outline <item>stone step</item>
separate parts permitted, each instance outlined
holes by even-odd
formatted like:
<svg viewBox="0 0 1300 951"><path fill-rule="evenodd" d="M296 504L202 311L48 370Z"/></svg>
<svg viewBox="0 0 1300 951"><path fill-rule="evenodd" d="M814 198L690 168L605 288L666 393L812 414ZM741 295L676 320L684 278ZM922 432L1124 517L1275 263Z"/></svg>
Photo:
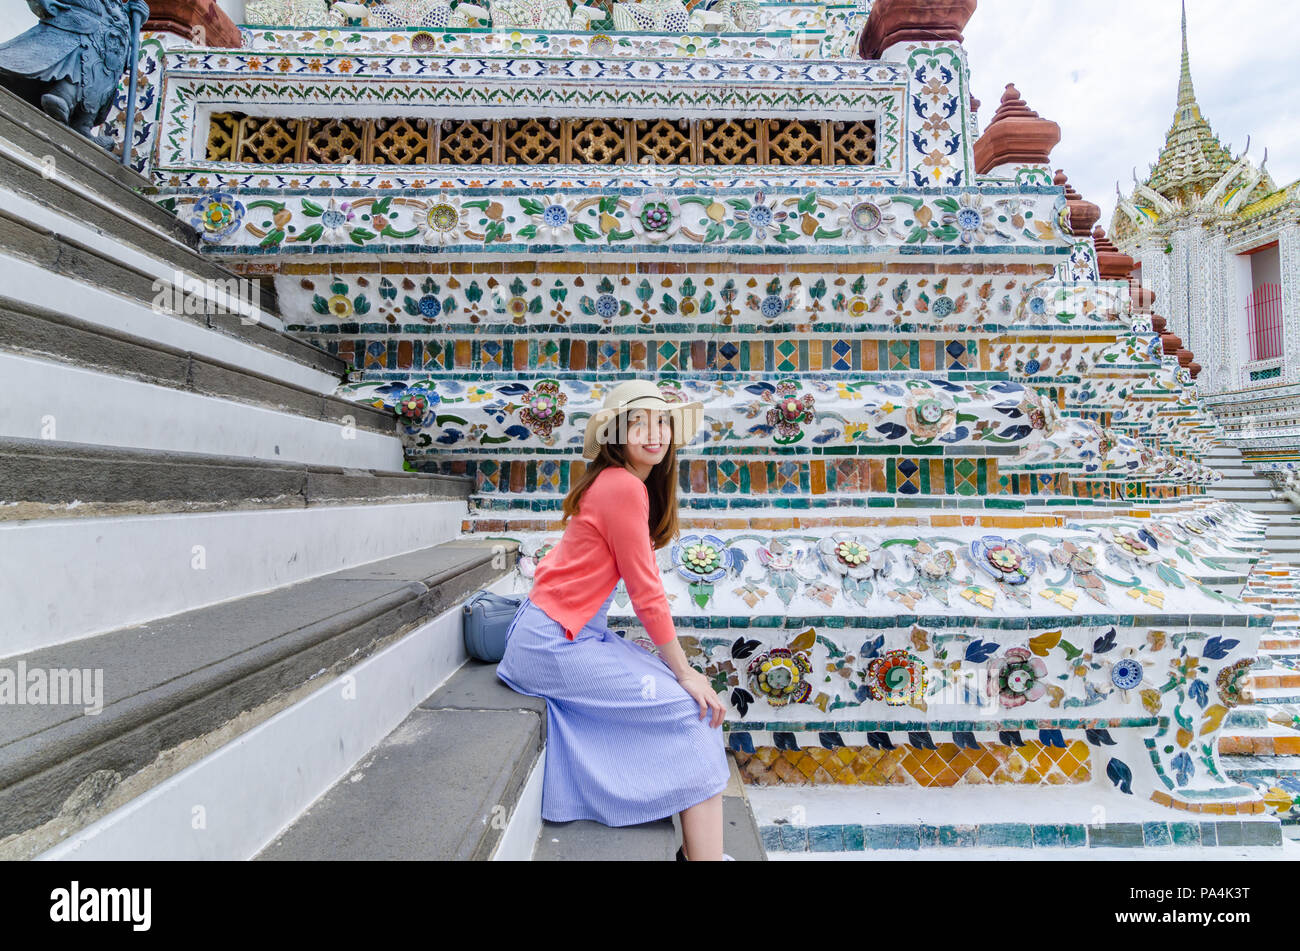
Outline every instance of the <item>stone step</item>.
<svg viewBox="0 0 1300 951"><path fill-rule="evenodd" d="M751 787L746 792L770 859L789 853L842 853L940 849L959 859L968 849L1161 848L1282 847L1283 839L1279 820L1267 815L1199 816L1122 795L1091 782L1073 786L1017 788L1015 816L1007 815L1008 787L927 790L923 797L908 787L851 788ZM1106 824L1093 824L1100 809Z"/></svg>
<svg viewBox="0 0 1300 951"><path fill-rule="evenodd" d="M474 481L469 477L278 462L230 456L109 447L35 439L0 438L0 520L139 514L156 514L277 507L306 507L345 502L408 502L467 499Z"/></svg>
<svg viewBox="0 0 1300 951"><path fill-rule="evenodd" d="M547 717L545 700L517 694L495 676L496 665L469 660L437 690L420 702L404 721L255 857L264 860L483 860L493 858L534 770L542 769Z"/></svg>
<svg viewBox="0 0 1300 951"><path fill-rule="evenodd" d="M545 766L546 701L515 693L496 676L496 665L470 660L424 701L397 728L255 857L264 860L331 859L417 859L456 860L521 857L544 861L671 861L681 840L675 816L633 826L609 827L590 821L554 823L540 819L540 779ZM738 860L762 860L766 858L733 762L731 783L724 792L724 850ZM536 827L524 855L501 855L504 829L516 822L523 828Z"/></svg>
<svg viewBox="0 0 1300 951"><path fill-rule="evenodd" d="M347 371L343 360L287 334L280 319L255 306L254 290L233 284L233 296L225 284L210 286L142 254L121 253L112 236L103 236L94 244L37 226L6 212L0 213L0 251L4 264L3 274L10 288L23 287L21 300L110 328L123 327L118 311L135 312L135 323L165 328L174 335L188 330L190 339L206 341L191 348L208 356L228 359L231 352L264 351L258 355L269 365L292 363L337 381ZM206 296L178 297L173 290L179 280L183 288L210 291ZM51 227L75 232L76 225L51 220ZM161 331L141 335L164 342L171 342ZM224 300L217 290L226 288Z"/></svg>
<svg viewBox="0 0 1300 951"><path fill-rule="evenodd" d="M115 245L122 260L163 281L174 283L177 272L204 280L223 281L240 277L203 254L201 236L187 223L134 192L126 196L111 187L108 194L94 193L73 179L56 174L48 179L39 165L33 168L33 157L13 140L25 134L6 135L7 118L0 114L0 188L7 217L89 247ZM258 282L257 298L269 321L282 329L277 293L272 282ZM170 220L155 221L153 214L141 207L146 204Z"/></svg>
<svg viewBox="0 0 1300 951"><path fill-rule="evenodd" d="M23 439L56 438L62 441L114 447L238 456L264 460L402 471L404 458L395 415L369 413L317 394L268 385L267 389L294 401L290 409L227 395L249 387L249 378L218 368L202 382L185 379L198 365L186 357L171 358L155 368L158 373L176 375L148 380L84 369L75 365L16 354L0 349L0 435Z"/></svg>
<svg viewBox="0 0 1300 951"><path fill-rule="evenodd" d="M386 558L397 557L455 539L466 508L462 500L345 504L187 513L0 521L0 562L5 565L4 585L23 597L7 599L4 630L0 634L0 658L60 645L205 606L252 595Z"/></svg>
<svg viewBox="0 0 1300 951"><path fill-rule="evenodd" d="M537 861L582 861L675 860L676 849L682 842L679 817L675 815L660 821L627 827L608 827L596 822L582 820L565 823L543 822L533 859ZM727 755L732 778L723 793L723 851L737 861L765 861L768 857L761 840L733 756Z"/></svg>
<svg viewBox="0 0 1300 951"><path fill-rule="evenodd" d="M154 276L170 281L175 270L210 281L227 281L238 276L198 250L204 245L196 229L156 203L156 185L7 90L0 91L0 177L6 196L4 207L12 213L23 213L29 222L65 237L77 236L95 245L91 233L111 239L112 256L137 263L140 253L166 268L147 267ZM340 375L346 370L346 362L284 332L273 280L259 281L259 296L266 326L251 326L220 320L232 332Z"/></svg>
<svg viewBox="0 0 1300 951"><path fill-rule="evenodd" d="M152 183L133 169L126 167L115 157L8 90L0 87L0 136L10 157L34 161L42 171L52 163L54 179L70 183L79 191L99 197L109 196L133 216L138 224L188 247L198 248L200 238L193 229L146 197L145 192L153 191Z"/></svg>
<svg viewBox="0 0 1300 951"><path fill-rule="evenodd" d="M99 712L85 716L85 702L14 705L0 723L0 855L12 858L36 855L90 825L137 830L121 839L110 834L78 845L80 856L131 857L193 848L192 856L211 855L212 833L189 831L191 806L184 806L182 827L160 822L157 814L124 806L156 786L191 774L186 767L320 687L322 675L338 676L382 647L396 647L404 635L451 608L513 567L518 548L508 546L508 567L501 567L501 547L480 541L458 540L230 601L5 660L4 667L32 671L86 670L102 672ZM389 688L378 682L354 711L364 710ZM247 792L250 776L246 770L224 784ZM283 751L269 760L275 769L292 768ZM203 793L188 792L186 802L204 801L214 786L205 784ZM240 756L239 743L223 747L219 755ZM298 755L292 734L284 742L289 756ZM258 791L267 800L277 795L274 784ZM245 835L245 830L232 830L227 822L224 835ZM407 668L399 667L388 676L398 680ZM344 749L342 737L324 743ZM447 641L463 657L458 639Z"/></svg>
<svg viewBox="0 0 1300 951"><path fill-rule="evenodd" d="M113 326L112 315L99 313L107 302L134 302L148 308L158 324L177 324L206 330L211 338L225 338L224 344L251 347L337 378L347 370L344 361L316 346L289 335L260 289L229 273L195 275L120 244L114 235L101 233L80 222L42 213L43 225L7 209L0 212L0 254L5 258L5 277L11 281L36 268L63 279L45 288L28 279L10 286L24 287L24 297L44 292L46 298L32 300L52 307L56 301L68 302L69 288L83 287L80 312L88 320ZM22 203L14 194L0 190L8 204ZM62 296L49 294L57 286ZM84 306L93 299L98 307Z"/></svg>

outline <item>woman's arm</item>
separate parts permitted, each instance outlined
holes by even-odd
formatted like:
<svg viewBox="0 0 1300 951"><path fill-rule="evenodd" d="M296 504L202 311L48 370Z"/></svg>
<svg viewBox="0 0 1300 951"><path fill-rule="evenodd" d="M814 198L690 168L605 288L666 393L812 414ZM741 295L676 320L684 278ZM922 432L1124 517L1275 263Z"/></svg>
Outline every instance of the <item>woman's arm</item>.
<svg viewBox="0 0 1300 951"><path fill-rule="evenodd" d="M725 710L708 678L690 666L678 639L649 534L649 510L648 493L642 482L636 487L627 482L628 492L613 491L597 500L596 510L598 521L631 597L635 611L653 641L659 648L661 657L681 686L699 705L701 720L709 714L713 728L719 726L725 715Z"/></svg>
<svg viewBox="0 0 1300 951"><path fill-rule="evenodd" d="M676 641L676 631L649 533L649 499L644 485L629 473L629 480L615 480L593 499L596 519L632 601L634 610L653 642L660 647Z"/></svg>

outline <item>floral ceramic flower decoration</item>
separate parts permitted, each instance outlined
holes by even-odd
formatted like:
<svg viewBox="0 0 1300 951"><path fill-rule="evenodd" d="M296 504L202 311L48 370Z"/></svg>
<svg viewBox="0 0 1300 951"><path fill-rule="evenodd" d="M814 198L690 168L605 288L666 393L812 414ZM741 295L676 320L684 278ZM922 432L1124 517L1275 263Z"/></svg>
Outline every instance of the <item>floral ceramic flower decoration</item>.
<svg viewBox="0 0 1300 951"><path fill-rule="evenodd" d="M190 224L199 230L204 240L211 243L219 242L238 228L243 219L245 212L245 206L231 194L222 191L201 197L194 205L191 213Z"/></svg>
<svg viewBox="0 0 1300 951"><path fill-rule="evenodd" d="M543 236L553 241L570 234L575 217L576 201L564 201L560 196L546 196L538 199L526 197L520 199L521 209L531 217L532 222L517 231L518 236L524 239L530 239L537 236Z"/></svg>
<svg viewBox="0 0 1300 951"><path fill-rule="evenodd" d="M943 548L934 548L923 542L918 542L913 552L907 554L907 560L916 572L916 582L924 593L930 595L945 605L949 604L949 586L952 582L958 563L957 557L951 549Z"/></svg>
<svg viewBox="0 0 1300 951"><path fill-rule="evenodd" d="M1033 430L1044 430L1049 428L1055 420L1054 408L1049 401L1037 399L1031 397L1024 400L1018 407L1028 423Z"/></svg>
<svg viewBox="0 0 1300 951"><path fill-rule="evenodd" d="M733 554L719 537L709 535L686 535L671 547L671 560L678 575L687 581L693 600L703 609L713 594L713 583L726 576L733 563Z"/></svg>
<svg viewBox="0 0 1300 951"><path fill-rule="evenodd" d="M1148 542L1140 537L1136 532L1118 530L1111 528L1103 529L1106 538L1111 544L1111 551L1116 557L1131 564L1149 567L1160 561L1160 556Z"/></svg>
<svg viewBox="0 0 1300 951"><path fill-rule="evenodd" d="M747 670L751 687L756 694L765 697L772 706L784 706L790 703L806 702L813 692L808 676L811 672L811 665L805 653L792 651L787 648L773 648L755 656L751 661Z"/></svg>
<svg viewBox="0 0 1300 951"><path fill-rule="evenodd" d="M775 392L765 390L761 397L764 401L775 404L773 408L768 410L766 422L775 430L774 442L778 445L787 445L797 442L803 438L802 424L812 422L814 418L813 408L815 401L813 394L797 395L799 384L791 380L782 380L776 385Z"/></svg>
<svg viewBox="0 0 1300 951"><path fill-rule="evenodd" d="M938 398L931 396L918 397L912 396L905 415L908 428L914 437L920 439L933 439L945 435L955 428L957 415L955 408L948 407Z"/></svg>
<svg viewBox="0 0 1300 951"><path fill-rule="evenodd" d="M391 396L393 410L404 430L409 435L413 435L432 424L434 415L434 407L441 401L437 393L425 389L403 387Z"/></svg>
<svg viewBox="0 0 1300 951"><path fill-rule="evenodd" d="M532 431L547 440L551 440L553 428L563 424L565 419L563 408L567 401L567 395L561 391L559 381L554 379L540 380L523 398L524 407L520 412L520 419Z"/></svg>
<svg viewBox="0 0 1300 951"><path fill-rule="evenodd" d="M836 535L824 538L816 545L822 564L828 573L840 577L843 592L859 604L865 604L873 591L873 579L884 577L889 571L891 560L887 551L875 543L853 536Z"/></svg>
<svg viewBox="0 0 1300 951"><path fill-rule="evenodd" d="M1026 648L1010 648L995 667L991 665L988 670L988 696L996 696L1003 707L1014 708L1042 698L1047 692L1046 680L1048 671L1045 663Z"/></svg>
<svg viewBox="0 0 1300 951"><path fill-rule="evenodd" d="M1098 552L1090 545L1076 545L1073 541L1065 540L1049 554L1052 562L1068 569L1072 573L1074 582L1080 586L1091 598L1101 604L1108 604L1108 598L1105 592L1105 584L1098 572Z"/></svg>
<svg viewBox="0 0 1300 951"><path fill-rule="evenodd" d="M322 208L320 212L321 240L331 243L349 239L354 226L352 222L356 219L355 211L349 202L340 203L332 197L328 204Z"/></svg>
<svg viewBox="0 0 1300 951"><path fill-rule="evenodd" d="M767 545L758 547L756 554L759 563L767 570L766 579L782 602L788 606L798 590L800 581L807 581L798 574L797 568L805 563L808 553L808 548L802 540L793 538L773 538Z"/></svg>
<svg viewBox="0 0 1300 951"><path fill-rule="evenodd" d="M756 194L753 202L744 208L737 208L734 213L734 218L739 222L747 224L755 238L760 241L766 240L769 229L781 230L790 213L778 209L775 202L768 202L764 191L760 190Z"/></svg>
<svg viewBox="0 0 1300 951"><path fill-rule="evenodd" d="M942 219L944 224L956 226L960 233L960 242L965 245L983 242L983 238L996 232L993 208L982 204L981 195L965 190L958 198L958 207L956 211L945 213Z"/></svg>
<svg viewBox="0 0 1300 951"><path fill-rule="evenodd" d="M1136 647L1130 646L1123 649L1115 660L1104 659L1100 662L1112 685L1119 693L1123 701L1127 703L1142 691L1144 686L1152 687L1148 674L1150 669L1156 666L1156 662L1148 657Z"/></svg>
<svg viewBox="0 0 1300 951"><path fill-rule="evenodd" d="M969 554L974 564L997 582L1003 592L1025 607L1030 605L1029 595L1025 587L1033 572L1034 566L1032 556L1018 541L997 536L987 535L970 543Z"/></svg>
<svg viewBox="0 0 1300 951"><path fill-rule="evenodd" d="M1248 692L1250 672L1255 659L1247 657L1222 668L1216 678L1216 686L1219 697L1224 706L1231 708L1238 705L1251 702Z"/></svg>
<svg viewBox="0 0 1300 951"><path fill-rule="evenodd" d="M846 235L855 236L866 242L889 237L890 229L896 220L896 216L886 211L893 202L889 197L875 200L850 201L843 206L843 213L836 222Z"/></svg>
<svg viewBox="0 0 1300 951"><path fill-rule="evenodd" d="M871 660L866 669L864 679L871 699L883 701L892 706L899 706L923 703L927 687L926 667L920 658L905 649L895 649Z"/></svg>
<svg viewBox="0 0 1300 951"><path fill-rule="evenodd" d="M444 246L450 241L459 237L467 223L469 211L461 206L460 200L443 192L435 198L417 203L414 217L426 244Z"/></svg>
<svg viewBox="0 0 1300 951"><path fill-rule="evenodd" d="M648 194L633 202L631 212L633 222L638 234L647 240L656 243L668 240L679 230L682 219L681 209L677 199L665 193L657 192Z"/></svg>

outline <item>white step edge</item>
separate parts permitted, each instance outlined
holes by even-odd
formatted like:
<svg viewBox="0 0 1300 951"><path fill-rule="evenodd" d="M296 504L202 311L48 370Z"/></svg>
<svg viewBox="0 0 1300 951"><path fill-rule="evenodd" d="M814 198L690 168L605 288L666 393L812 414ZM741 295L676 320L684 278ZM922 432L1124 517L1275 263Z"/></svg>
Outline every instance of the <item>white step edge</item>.
<svg viewBox="0 0 1300 951"><path fill-rule="evenodd" d="M73 519L24 520L0 523L0 603L5 605L4 625L0 630L0 657L8 657L285 586L326 574L457 539L468 505L462 498L442 501L370 504Z"/></svg>
<svg viewBox="0 0 1300 951"><path fill-rule="evenodd" d="M324 394L333 394L340 380L330 373L253 344L244 339L153 308L134 298L129 298L45 269L31 262L0 253L0 289L15 289L24 302L98 325L240 367Z"/></svg>
<svg viewBox="0 0 1300 951"><path fill-rule="evenodd" d="M151 222L140 219L136 212L101 194L87 188L68 176L62 176L59 183L62 188L118 217L135 221L138 225L158 237L188 252L194 251L170 232L160 228ZM7 138L0 137L0 153L38 173L46 176L50 174L46 159L54 159L57 168L57 158L51 155L38 157ZM62 213L50 211L42 205L37 205L44 213L58 215L69 221ZM12 208L17 207L12 200L6 199L7 207ZM31 219L44 225L43 219ZM6 194L15 194L5 189ZM95 233L101 233L98 228Z"/></svg>
<svg viewBox="0 0 1300 951"><path fill-rule="evenodd" d="M84 245L105 256L143 272L165 284L184 282L186 277L194 277L190 273L133 247L97 228L72 218L61 212L32 201L20 194L0 186L0 200L7 211L20 215L34 225ZM233 309L253 323L260 323L279 331L284 331L283 322L276 316L254 306L253 302L236 298L230 301ZM217 300L215 289L202 279L197 279L192 291L209 301Z"/></svg>
<svg viewBox="0 0 1300 951"><path fill-rule="evenodd" d="M544 744L522 789L506 828L492 856L492 861L533 861L539 844L543 824L541 813L546 751Z"/></svg>
<svg viewBox="0 0 1300 951"><path fill-rule="evenodd" d="M61 363L0 351L0 435L32 439L51 439L105 446L189 452L390 471L403 471L403 445L395 430L391 435L219 397L215 397Z"/></svg>
<svg viewBox="0 0 1300 951"><path fill-rule="evenodd" d="M458 604L213 752L38 856L42 860L109 860L114 859L247 860L263 850L343 777L468 659L463 646L461 608ZM505 834L510 839L508 856L519 854L518 839L528 835L526 814L516 829L513 814ZM540 831L540 787L536 794L536 824ZM207 825L195 828L200 815Z"/></svg>

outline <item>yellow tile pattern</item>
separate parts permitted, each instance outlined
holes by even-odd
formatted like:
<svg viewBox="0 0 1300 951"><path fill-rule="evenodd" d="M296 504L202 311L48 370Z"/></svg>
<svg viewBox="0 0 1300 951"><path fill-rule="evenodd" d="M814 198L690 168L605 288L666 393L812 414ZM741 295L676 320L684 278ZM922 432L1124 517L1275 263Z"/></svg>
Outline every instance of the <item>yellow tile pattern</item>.
<svg viewBox="0 0 1300 951"><path fill-rule="evenodd" d="M732 751L744 782L757 785L913 785L927 788L995 784L1058 785L1088 782L1091 777L1089 745L1083 740L1072 740L1063 748L1044 746L1040 741L1028 741L1021 747L984 743L977 749L962 748L952 743L936 744L936 750L918 750L904 744L887 751L864 746L845 746L833 750L817 747L791 751L768 746L756 747L754 754Z"/></svg>

